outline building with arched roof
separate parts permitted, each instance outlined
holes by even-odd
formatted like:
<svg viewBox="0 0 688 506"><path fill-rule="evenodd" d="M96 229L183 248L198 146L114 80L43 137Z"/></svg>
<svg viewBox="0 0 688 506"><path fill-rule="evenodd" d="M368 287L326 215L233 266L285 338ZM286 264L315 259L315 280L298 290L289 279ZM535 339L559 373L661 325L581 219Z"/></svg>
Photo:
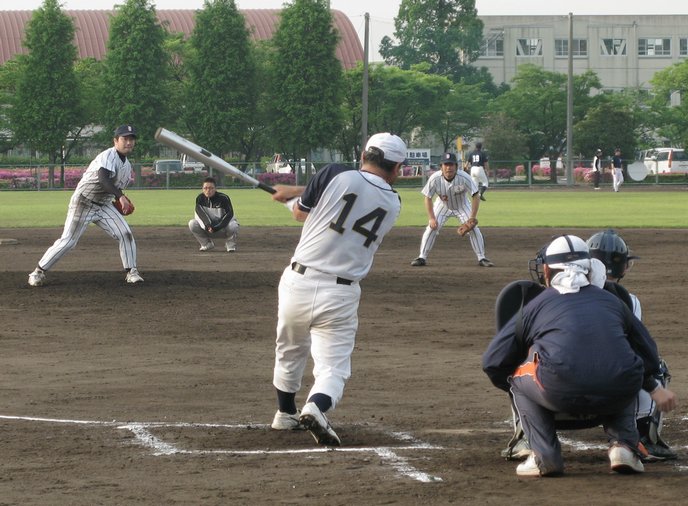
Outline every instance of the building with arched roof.
<svg viewBox="0 0 688 506"><path fill-rule="evenodd" d="M66 14L74 19L75 29L75 42L79 58L93 57L100 60L105 56L109 32L109 21L115 10L64 10ZM31 19L33 10L16 10L14 11L0 11L0 65L26 51L22 43L26 25ZM336 56L341 62L344 69L354 68L358 62L363 60L363 48L356 32L349 18L342 11L332 10L334 24L340 35L340 40L336 50ZM266 40L272 37L278 27L280 10L276 9L244 9L240 11L244 16L254 40ZM156 10L158 19L171 32L181 32L188 36L194 28L195 10Z"/></svg>

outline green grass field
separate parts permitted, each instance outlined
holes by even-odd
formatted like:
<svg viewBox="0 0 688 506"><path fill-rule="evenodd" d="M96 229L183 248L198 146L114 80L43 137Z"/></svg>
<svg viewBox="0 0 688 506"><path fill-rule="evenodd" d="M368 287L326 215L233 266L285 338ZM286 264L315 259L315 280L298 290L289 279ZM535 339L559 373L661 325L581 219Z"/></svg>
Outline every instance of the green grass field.
<svg viewBox="0 0 688 506"><path fill-rule="evenodd" d="M648 228L688 228L688 194L683 188L676 191L648 191L612 193L608 188L598 192L565 190L539 191L491 190L486 195L489 201L482 203L478 216L481 226L493 227ZM0 192L0 228L57 227L63 226L67 205L73 190L65 191L12 191ZM127 193L136 205L136 212L127 219L133 226L184 226L193 215L194 200L199 190L132 190ZM237 217L242 226L257 227L266 226L298 226L284 206L272 201L268 193L253 189L229 190ZM420 188L399 190L402 200L402 212L397 226L424 226L427 220Z"/></svg>

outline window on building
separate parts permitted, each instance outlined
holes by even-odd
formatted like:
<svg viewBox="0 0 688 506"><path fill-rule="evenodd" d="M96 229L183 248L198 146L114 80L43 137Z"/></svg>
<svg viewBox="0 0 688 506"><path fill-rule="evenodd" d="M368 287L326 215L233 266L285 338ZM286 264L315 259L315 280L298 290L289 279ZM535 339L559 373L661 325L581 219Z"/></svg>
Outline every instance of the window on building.
<svg viewBox="0 0 688 506"><path fill-rule="evenodd" d="M542 39L517 39L517 56L542 56Z"/></svg>
<svg viewBox="0 0 688 506"><path fill-rule="evenodd" d="M640 38L638 41L638 56L671 56L671 38Z"/></svg>
<svg viewBox="0 0 688 506"><path fill-rule="evenodd" d="M489 38L483 40L481 47L481 56L486 57L504 57L504 46L503 33L489 35Z"/></svg>
<svg viewBox="0 0 688 506"><path fill-rule="evenodd" d="M626 55L626 48L627 44L625 39L611 39L602 39L600 45L601 55L606 56L617 56Z"/></svg>
<svg viewBox="0 0 688 506"><path fill-rule="evenodd" d="M572 39L572 57L588 57L587 43L587 39ZM555 39L555 57L568 57L568 39Z"/></svg>
<svg viewBox="0 0 688 506"><path fill-rule="evenodd" d="M688 38L680 38L679 41L679 56L688 56Z"/></svg>

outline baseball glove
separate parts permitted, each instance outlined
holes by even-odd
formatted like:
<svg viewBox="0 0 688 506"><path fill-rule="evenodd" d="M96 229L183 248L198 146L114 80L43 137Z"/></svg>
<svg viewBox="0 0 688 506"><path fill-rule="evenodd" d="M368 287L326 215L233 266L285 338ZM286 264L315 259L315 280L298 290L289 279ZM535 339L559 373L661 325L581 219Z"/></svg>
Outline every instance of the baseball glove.
<svg viewBox="0 0 688 506"><path fill-rule="evenodd" d="M459 228L458 227L457 233L462 237L469 233L472 230L478 225L478 220L474 218L469 218L464 224L463 222Z"/></svg>
<svg viewBox="0 0 688 506"><path fill-rule="evenodd" d="M123 195L124 198L128 204L126 210L119 199L114 199L113 204L120 213L125 216L132 214L134 212L135 208L132 202L127 197Z"/></svg>

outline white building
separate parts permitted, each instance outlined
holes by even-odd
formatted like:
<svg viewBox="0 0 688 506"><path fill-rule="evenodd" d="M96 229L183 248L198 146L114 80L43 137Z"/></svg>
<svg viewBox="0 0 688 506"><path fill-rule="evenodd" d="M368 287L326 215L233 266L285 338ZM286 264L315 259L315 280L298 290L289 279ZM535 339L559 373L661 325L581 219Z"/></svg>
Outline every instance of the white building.
<svg viewBox="0 0 688 506"><path fill-rule="evenodd" d="M592 69L599 77L605 89L642 88L649 89L651 79L656 72L674 64L685 61L688 56L688 15L656 15L574 16L572 30L573 73L579 74ZM484 24L484 38L481 57L473 64L486 67L493 76L496 83L511 82L519 66L528 63L535 64L549 71L568 73L569 16L479 16Z"/></svg>

